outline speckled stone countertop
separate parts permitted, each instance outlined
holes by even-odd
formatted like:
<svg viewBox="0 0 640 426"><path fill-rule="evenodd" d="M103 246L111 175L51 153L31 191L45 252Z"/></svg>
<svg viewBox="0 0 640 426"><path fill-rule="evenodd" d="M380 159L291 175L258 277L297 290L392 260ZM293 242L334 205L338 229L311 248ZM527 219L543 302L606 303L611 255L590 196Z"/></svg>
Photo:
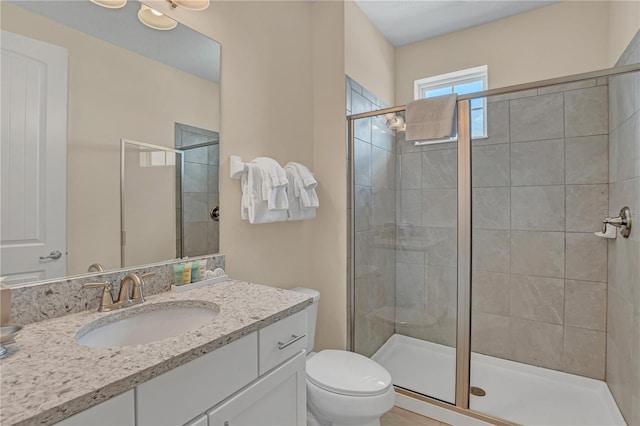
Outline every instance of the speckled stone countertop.
<svg viewBox="0 0 640 426"><path fill-rule="evenodd" d="M239 281L230 280L213 286L180 293L167 292L148 297L144 304L108 313L88 311L26 325L14 343L8 347L9 355L0 361L0 425L35 425L52 424L133 388L137 385L199 357L303 309L311 303L311 299L300 293ZM79 329L92 321L126 312L153 310L153 304L178 301L183 305L203 306L209 304L216 304L221 311L209 324L178 336L147 344L112 348L83 347L74 340Z"/></svg>

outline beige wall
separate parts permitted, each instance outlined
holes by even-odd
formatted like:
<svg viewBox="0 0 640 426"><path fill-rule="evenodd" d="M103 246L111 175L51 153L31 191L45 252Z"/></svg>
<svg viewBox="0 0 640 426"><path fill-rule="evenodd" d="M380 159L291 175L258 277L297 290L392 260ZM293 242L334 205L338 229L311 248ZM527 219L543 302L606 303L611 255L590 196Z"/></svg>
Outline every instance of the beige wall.
<svg viewBox="0 0 640 426"><path fill-rule="evenodd" d="M355 1L344 1L345 13L345 30L344 34L345 52L345 68L348 75L364 87L390 106L394 104L394 72L395 50L359 7Z"/></svg>
<svg viewBox="0 0 640 426"><path fill-rule="evenodd" d="M221 251L227 255L226 266L230 276L279 287L308 286L322 293L315 349L345 347L346 331L346 173L344 139L344 78L342 20L342 7L339 3L270 1L213 2L206 11L195 13L178 9L170 11L164 2L144 1L222 44L221 138L220 153ZM239 182L229 179L229 155L240 155L246 162L258 156L269 156L284 164L290 161L298 161L310 166L318 177L320 205L317 219L309 221L255 225L242 221L239 214L241 192Z"/></svg>
<svg viewBox="0 0 640 426"><path fill-rule="evenodd" d="M489 70L489 88L496 88L605 68L610 65L609 50L608 2L567 1L530 12L454 33L396 48L395 77L396 103L403 104L413 99L413 80L486 64Z"/></svg>
<svg viewBox="0 0 640 426"><path fill-rule="evenodd" d="M619 58L634 36L640 29L640 1L609 1L609 62L610 66L615 65Z"/></svg>
<svg viewBox="0 0 640 426"><path fill-rule="evenodd" d="M68 275L82 273L91 263L100 262L108 269L120 267L120 216L119 187L120 183L119 162L120 137L166 146L174 146L174 122L180 122L212 130L219 129L219 86L215 84L94 38L2 1L2 28L6 30L67 48L69 52L68 165L67 182ZM174 229L174 223L166 223L167 229Z"/></svg>
<svg viewBox="0 0 640 426"><path fill-rule="evenodd" d="M314 120L313 138L314 167L319 185L319 197L322 204L314 223L313 277L322 294L319 309L320 325L317 329L316 350L322 347L345 348L347 331L346 301L347 294L346 267L347 257L346 200L347 188L345 130L345 80L344 29L345 14L343 5L338 1L313 1L313 116Z"/></svg>

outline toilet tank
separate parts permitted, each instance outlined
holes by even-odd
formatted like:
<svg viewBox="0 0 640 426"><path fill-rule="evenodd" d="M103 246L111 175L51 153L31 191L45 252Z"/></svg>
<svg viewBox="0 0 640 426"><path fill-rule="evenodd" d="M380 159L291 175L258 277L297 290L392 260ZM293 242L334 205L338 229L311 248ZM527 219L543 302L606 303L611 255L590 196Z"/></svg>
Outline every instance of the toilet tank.
<svg viewBox="0 0 640 426"><path fill-rule="evenodd" d="M316 323L318 309L318 305L320 294L318 291L312 289L301 287L297 287L290 290L301 293L313 298L313 303L307 307L307 347L306 349L307 353L311 353L314 346Z"/></svg>

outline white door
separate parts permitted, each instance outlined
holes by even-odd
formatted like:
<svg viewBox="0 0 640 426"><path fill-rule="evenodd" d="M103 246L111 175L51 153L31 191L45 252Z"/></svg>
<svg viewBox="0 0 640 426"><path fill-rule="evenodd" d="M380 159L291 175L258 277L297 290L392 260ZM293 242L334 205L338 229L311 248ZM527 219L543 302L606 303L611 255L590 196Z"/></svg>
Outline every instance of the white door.
<svg viewBox="0 0 640 426"><path fill-rule="evenodd" d="M67 53L66 49L8 32L2 31L0 40L1 52L1 141L0 162L1 166L0 241L0 274L6 284L13 285L23 282L66 276L66 155L67 133Z"/></svg>

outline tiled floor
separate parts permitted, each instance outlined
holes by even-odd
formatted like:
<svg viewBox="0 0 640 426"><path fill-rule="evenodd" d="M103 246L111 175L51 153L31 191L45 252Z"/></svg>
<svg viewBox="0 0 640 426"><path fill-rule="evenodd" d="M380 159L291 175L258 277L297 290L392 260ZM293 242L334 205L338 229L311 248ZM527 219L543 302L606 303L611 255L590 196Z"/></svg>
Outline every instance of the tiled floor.
<svg viewBox="0 0 640 426"><path fill-rule="evenodd" d="M381 426L450 426L446 424L430 418L425 417L398 407L395 407L381 417Z"/></svg>

